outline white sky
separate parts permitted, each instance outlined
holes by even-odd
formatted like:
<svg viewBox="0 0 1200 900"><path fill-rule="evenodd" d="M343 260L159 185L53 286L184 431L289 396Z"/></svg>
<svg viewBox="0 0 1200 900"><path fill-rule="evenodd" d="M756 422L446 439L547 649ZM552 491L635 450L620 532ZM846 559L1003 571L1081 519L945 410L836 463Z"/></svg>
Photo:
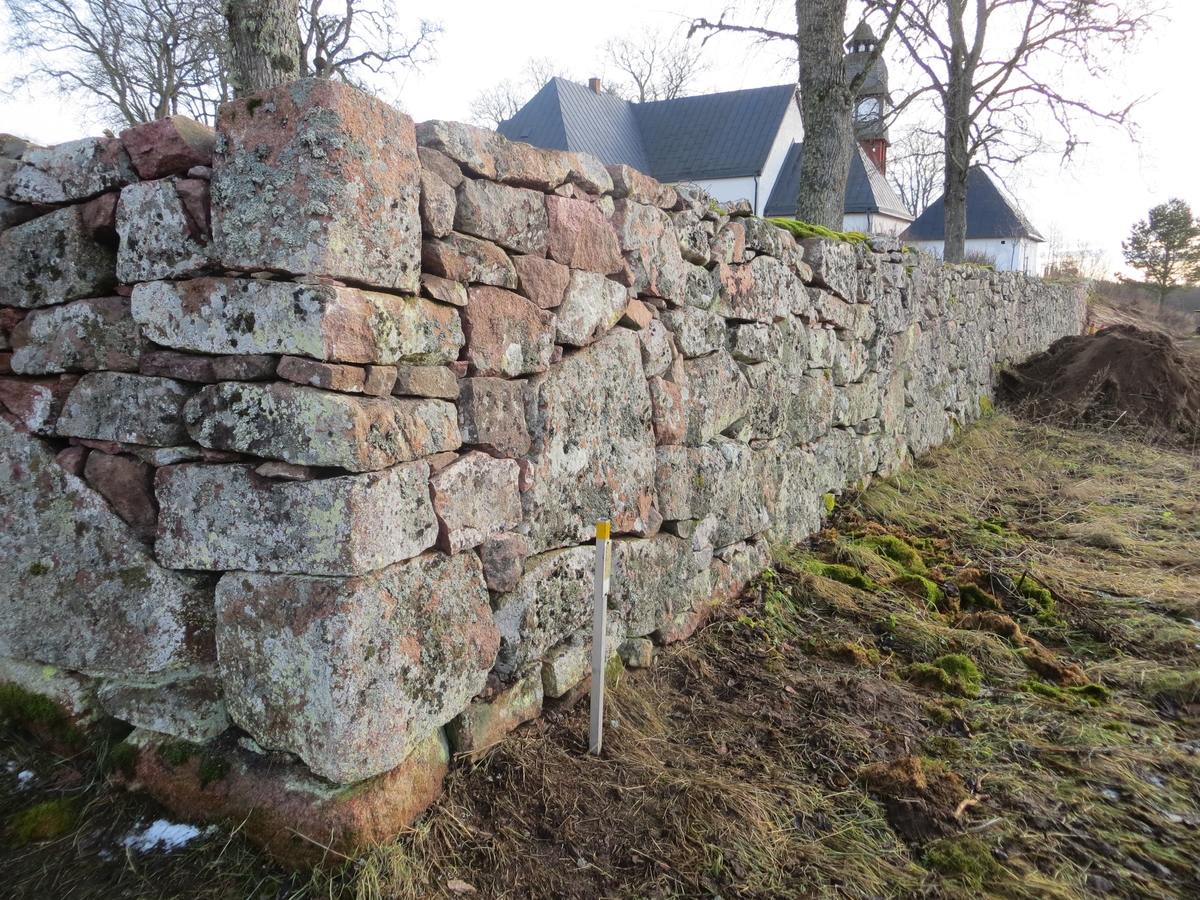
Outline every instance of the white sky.
<svg viewBox="0 0 1200 900"><path fill-rule="evenodd" d="M1200 212L1200 167L1194 157L1200 144L1196 70L1200 39L1200 4L1192 0L1168 0L1170 22L1161 26L1124 65L1123 79L1128 97L1150 96L1136 113L1142 139L1135 146L1120 132L1092 129L1092 143L1064 167L1056 156L1034 158L1006 177L1032 222L1045 233L1057 227L1070 245L1087 245L1107 252L1109 272L1121 267L1120 241L1151 206L1178 195ZM548 57L581 79L605 75L598 48L607 37L653 30L671 31L696 15L718 16L724 5L717 0L662 0L650 8L634 0L601 0L591 3L566 3L561 0L454 0L439 7L424 7L422 14L441 21L445 31L437 40L437 60L418 73L407 73L381 91L419 121L431 118L466 119L469 100L503 78L516 78L529 57ZM727 90L788 82L795 79L795 64L786 60L784 45L756 47L729 35L711 40L707 52L711 67L698 86L704 90ZM96 132L103 124L82 103L41 96L0 97L0 129L50 144ZM0 59L0 75L12 72L20 63L9 55ZM899 65L893 64L893 88L902 77Z"/></svg>

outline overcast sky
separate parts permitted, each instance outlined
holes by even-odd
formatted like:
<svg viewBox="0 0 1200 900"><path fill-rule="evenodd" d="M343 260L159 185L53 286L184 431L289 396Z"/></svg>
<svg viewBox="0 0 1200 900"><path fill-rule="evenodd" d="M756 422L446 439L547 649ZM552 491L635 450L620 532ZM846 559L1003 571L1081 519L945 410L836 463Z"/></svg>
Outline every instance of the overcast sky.
<svg viewBox="0 0 1200 900"><path fill-rule="evenodd" d="M1035 225L1046 234L1057 227L1069 245L1085 244L1107 252L1110 272L1121 266L1120 241L1152 205L1178 195L1200 211L1200 166L1195 158L1200 140L1196 73L1200 38L1200 4L1194 0L1170 0L1169 22L1160 27L1123 66L1124 89L1128 97L1150 97L1135 114L1141 130L1141 143L1133 144L1120 132L1090 129L1091 144L1065 166L1053 155L1033 159L1006 175L1008 184ZM503 78L516 78L529 57L548 57L580 79L606 76L599 47L607 37L679 28L693 15L718 16L724 4L707 0L665 0L650 7L632 0L569 4L556 0L514 0L506 3L459 0L423 9L425 15L441 21L444 31L437 39L437 59L418 73L402 73L394 84L381 85L381 93L420 121L429 118L466 119L470 100ZM786 59L787 46L757 47L723 35L712 40L705 51L711 65L698 86L705 90L729 90L795 81L795 63ZM54 96L0 97L0 128L49 144L96 132L105 124L80 103L65 102ZM10 73L20 64L8 54L0 67ZM893 60L893 83L903 78L902 65ZM397 3L402 10L416 5Z"/></svg>

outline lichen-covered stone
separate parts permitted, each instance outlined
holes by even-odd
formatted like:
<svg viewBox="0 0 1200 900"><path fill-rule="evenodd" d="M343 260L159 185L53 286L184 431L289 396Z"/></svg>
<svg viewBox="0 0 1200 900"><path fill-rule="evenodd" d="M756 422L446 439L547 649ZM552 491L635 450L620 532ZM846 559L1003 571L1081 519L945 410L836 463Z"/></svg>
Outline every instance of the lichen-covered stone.
<svg viewBox="0 0 1200 900"><path fill-rule="evenodd" d="M672 332L677 347L684 358L692 358L706 355L718 349L724 348L727 341L725 320L716 314L689 305L676 309L663 310L661 321Z"/></svg>
<svg viewBox="0 0 1200 900"><path fill-rule="evenodd" d="M670 217L657 208L628 200L618 200L611 220L626 261L633 275L633 287L637 292L683 304L687 293L688 269L680 253L678 236Z"/></svg>
<svg viewBox="0 0 1200 900"><path fill-rule="evenodd" d="M284 383L262 384L225 382L204 388L186 407L187 430L195 441L205 447L242 452L302 465L338 466L352 472L375 471L435 453L456 449L461 444L454 406L442 400L359 397Z"/></svg>
<svg viewBox="0 0 1200 900"><path fill-rule="evenodd" d="M443 239L423 241L421 252L421 265L426 273L452 281L468 284L483 284L515 290L518 284L517 272L504 250L492 243L456 233L452 233Z"/></svg>
<svg viewBox="0 0 1200 900"><path fill-rule="evenodd" d="M22 166L11 178L7 193L8 198L20 202L53 204L73 202L89 198L138 180L128 156L119 139L94 137L77 140L50 147L31 147L22 154Z"/></svg>
<svg viewBox="0 0 1200 900"><path fill-rule="evenodd" d="M412 120L387 104L338 80L314 78L294 81L221 105L217 123L218 135L212 181L212 227L217 257L227 267L274 270L297 274L320 275L413 293L418 291L420 244L419 189L420 172Z"/></svg>
<svg viewBox="0 0 1200 900"><path fill-rule="evenodd" d="M645 540L620 539L614 542L611 579L608 605L623 621L627 634L638 637L650 634L670 621L678 611L690 604L691 581L696 572L691 542L664 533Z"/></svg>
<svg viewBox="0 0 1200 900"><path fill-rule="evenodd" d="M786 317L798 301L796 296L803 294L804 288L781 261L767 256L759 256L747 264L720 267L721 292L715 311L726 318L771 323Z"/></svg>
<svg viewBox="0 0 1200 900"><path fill-rule="evenodd" d="M116 681L104 685L98 692L98 700L105 712L131 725L195 743L202 743L217 737L231 725L220 683L214 672L185 673L182 677L142 682Z"/></svg>
<svg viewBox="0 0 1200 900"><path fill-rule="evenodd" d="M78 381L78 376L64 375L56 379L46 379L38 380L0 377L0 406L8 410L29 432L50 437L56 435L56 425L68 396Z"/></svg>
<svg viewBox="0 0 1200 900"><path fill-rule="evenodd" d="M462 316L466 345L465 358L470 363L473 376L515 376L545 371L549 366L553 349L555 316L538 308L524 298L511 292L492 287L480 286L470 288L468 305L463 309Z"/></svg>
<svg viewBox="0 0 1200 900"><path fill-rule="evenodd" d="M544 197L540 193L522 188L516 188L481 180L465 179L456 190L457 202L454 217L454 230L490 241L518 253L544 255L547 246L548 228Z"/></svg>
<svg viewBox="0 0 1200 900"><path fill-rule="evenodd" d="M607 170L612 180L612 195L615 200L627 199L634 203L650 205L663 209L673 209L678 201L678 196L674 188L663 184L627 165L618 164L608 166Z"/></svg>
<svg viewBox="0 0 1200 900"><path fill-rule="evenodd" d="M671 334L660 320L654 319L639 334L644 373L649 377L661 376L671 365L675 357Z"/></svg>
<svg viewBox="0 0 1200 900"><path fill-rule="evenodd" d="M496 454L515 458L524 456L530 449L531 441L525 414L527 385L522 381L512 381L500 378L465 378L460 383L461 392L457 405L459 423L463 442Z"/></svg>
<svg viewBox="0 0 1200 900"><path fill-rule="evenodd" d="M580 635L578 640L569 639L550 649L545 655L542 662L541 674L544 696L554 699L561 698L586 679L590 671L591 646Z"/></svg>
<svg viewBox="0 0 1200 900"><path fill-rule="evenodd" d="M475 758L497 744L516 727L541 715L543 698L542 676L538 673L516 681L497 697L473 700L468 707L446 726L447 737L455 753Z"/></svg>
<svg viewBox="0 0 1200 900"><path fill-rule="evenodd" d="M5 275L0 280L0 304L28 309L47 306L72 300L107 295L117 283L115 250L95 240L83 220L80 206L70 206L0 232L0 271Z"/></svg>
<svg viewBox="0 0 1200 900"><path fill-rule="evenodd" d="M518 491L519 467L516 461L509 459L497 459L483 452L474 451L466 454L437 473L428 483L439 530L437 547L444 552L455 554L479 545L495 535L512 528L519 523L521 516L521 503Z"/></svg>
<svg viewBox="0 0 1200 900"><path fill-rule="evenodd" d="M473 553L449 557L433 552L359 578L339 579L294 575L226 574L217 587L217 641L220 669L231 717L263 747L296 753L316 774L338 783L356 782L395 768L426 738L459 713L484 685L499 643L478 558Z"/></svg>
<svg viewBox="0 0 1200 900"><path fill-rule="evenodd" d="M436 174L423 167L420 176L420 215L423 234L434 237L445 237L453 231L456 211L456 199L454 190Z"/></svg>
<svg viewBox="0 0 1200 900"><path fill-rule="evenodd" d="M594 546L580 546L533 556L526 561L524 574L515 590L498 596L495 617L500 636L500 648L494 671L504 681L538 672L538 662L546 651L589 623L592 617L592 594L595 553Z"/></svg>
<svg viewBox="0 0 1200 900"><path fill-rule="evenodd" d="M811 238L800 242L803 252L804 262L811 267L814 285L831 291L846 301L853 303L857 300L858 283L856 258L854 248L845 242L820 238Z"/></svg>
<svg viewBox="0 0 1200 900"><path fill-rule="evenodd" d="M116 207L116 229L120 239L117 257L117 277L120 282L130 284L137 282L184 277L200 272L210 264L212 248L207 240L198 240L192 233L187 212L172 180L138 182L123 189Z"/></svg>
<svg viewBox="0 0 1200 900"><path fill-rule="evenodd" d="M525 560L529 557L529 543L527 538L517 532L504 532L493 536L479 547L479 554L483 565L484 577L490 591L507 592L516 588L524 571Z"/></svg>
<svg viewBox="0 0 1200 900"><path fill-rule="evenodd" d="M161 564L170 568L214 571L235 570L322 575L359 575L408 559L431 547L438 535L428 488L429 467L422 460L367 474L300 481L275 481L256 476L251 465L214 466L188 465L159 468L155 486L160 509L156 554Z"/></svg>
<svg viewBox="0 0 1200 900"><path fill-rule="evenodd" d="M461 307L466 305L468 298L466 286L458 282L427 273L423 273L421 278L422 296L455 306Z"/></svg>
<svg viewBox="0 0 1200 900"><path fill-rule="evenodd" d="M184 406L197 390L196 386L172 379L114 372L98 372L85 375L70 394L57 424L58 435L157 446L171 446L186 442L188 438L183 414Z"/></svg>
<svg viewBox="0 0 1200 900"><path fill-rule="evenodd" d="M595 344L569 356L546 373L530 380L529 421L533 443L529 456L528 489L522 496L533 545L537 551L573 543L591 538L596 520L611 519L614 533L647 533L654 518L654 443L649 395L643 371L637 333L617 328Z"/></svg>
<svg viewBox="0 0 1200 900"><path fill-rule="evenodd" d="M571 270L569 283L561 305L557 310L555 340L560 343L586 347L600 338L615 326L624 313L627 305L627 295L623 286L597 273L577 270Z"/></svg>
<svg viewBox="0 0 1200 900"><path fill-rule="evenodd" d="M0 656L31 659L90 675L126 678L190 666L212 659L212 591L202 580L160 568L149 551L100 496L59 466L52 450L0 419L0 556L9 562L0 569Z"/></svg>
<svg viewBox="0 0 1200 900"><path fill-rule="evenodd" d="M95 299L85 299L32 312L12 332L11 341L14 352L12 362L13 371L22 374L43 374L100 370L137 371L144 343L139 328L130 311L130 299L115 296Z"/></svg>
<svg viewBox="0 0 1200 900"><path fill-rule="evenodd" d="M464 339L456 309L423 299L326 285L227 278L198 278L175 283L155 282L134 287L131 310L147 338L168 347L210 354L286 354L344 363L440 365L456 359Z"/></svg>
<svg viewBox="0 0 1200 900"><path fill-rule="evenodd" d="M689 391L684 401L687 412L687 443L691 446L699 446L726 429L745 414L751 401L751 387L745 375L730 355L724 349L706 356L683 361Z"/></svg>

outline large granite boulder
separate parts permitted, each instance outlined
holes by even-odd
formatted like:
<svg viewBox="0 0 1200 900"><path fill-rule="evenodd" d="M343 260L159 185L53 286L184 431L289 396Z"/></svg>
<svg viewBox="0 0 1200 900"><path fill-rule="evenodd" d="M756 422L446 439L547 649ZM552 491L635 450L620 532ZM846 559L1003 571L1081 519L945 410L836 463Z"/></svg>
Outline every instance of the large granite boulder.
<svg viewBox="0 0 1200 900"><path fill-rule="evenodd" d="M238 570L321 575L360 575L413 557L432 546L438 534L428 485L429 467L423 460L397 465L381 472L297 482L272 481L255 474L251 465L178 465L158 469L155 490L159 505L158 533L154 551L161 564L176 569L219 571Z"/></svg>
<svg viewBox="0 0 1200 900"><path fill-rule="evenodd" d="M131 315L130 299L115 296L94 299L84 299L31 312L12 332L11 341L13 350L12 367L14 372L28 375L102 370L137 371L144 343L138 325Z"/></svg>
<svg viewBox="0 0 1200 900"><path fill-rule="evenodd" d="M187 430L184 423L184 406L197 390L195 385L173 379L118 372L96 372L85 375L69 396L57 424L57 433L63 436L155 446L172 446L187 442Z"/></svg>
<svg viewBox="0 0 1200 900"><path fill-rule="evenodd" d="M396 365L439 365L455 360L464 340L458 314L453 307L422 299L335 286L227 278L199 278L175 283L159 282L136 285L132 298L132 310L146 337L165 346L202 353L243 355L277 353L345 363Z"/></svg>
<svg viewBox="0 0 1200 900"><path fill-rule="evenodd" d="M138 180L129 157L119 139L92 137L68 142L50 147L32 147L22 154L22 166L11 178L7 193L9 199L20 202L48 204L78 202Z"/></svg>
<svg viewBox="0 0 1200 900"><path fill-rule="evenodd" d="M28 309L42 307L82 298L101 296L110 293L117 283L115 249L97 241L85 224L80 206L70 206L0 232L0 270L5 274L0 280L0 304Z"/></svg>
<svg viewBox="0 0 1200 900"><path fill-rule="evenodd" d="M0 656L30 659L94 676L124 678L146 676L200 664L213 658L212 587L206 580L163 569L125 523L96 492L62 468L46 445L0 418L0 557L8 561L0 570Z"/></svg>
<svg viewBox="0 0 1200 900"><path fill-rule="evenodd" d="M500 643L478 557L473 554L446 555L430 553L367 575L347 579L233 572L220 579L216 597L218 658L231 718L265 748L295 752L316 774L338 783L356 782L387 771L400 764L418 745L461 711L483 687Z"/></svg>
<svg viewBox="0 0 1200 900"><path fill-rule="evenodd" d="M614 533L651 533L659 521L654 506L654 436L651 423L651 406L636 332L617 327L600 341L572 355L546 373L530 380L529 423L533 440L527 479L531 484L522 496L535 552L592 538L595 521L610 518Z"/></svg>
<svg viewBox="0 0 1200 900"><path fill-rule="evenodd" d="M338 80L316 78L296 80L220 106L212 187L212 225L216 255L225 267L327 276L416 294L419 286L421 234L419 211L420 171L412 120L391 106Z"/></svg>
<svg viewBox="0 0 1200 900"><path fill-rule="evenodd" d="M356 396L291 384L226 382L205 387L186 407L187 431L196 442L208 448L248 453L301 465L341 467L351 472L374 471L443 451L457 449L461 442L454 405L442 400L419 398L379 398Z"/></svg>

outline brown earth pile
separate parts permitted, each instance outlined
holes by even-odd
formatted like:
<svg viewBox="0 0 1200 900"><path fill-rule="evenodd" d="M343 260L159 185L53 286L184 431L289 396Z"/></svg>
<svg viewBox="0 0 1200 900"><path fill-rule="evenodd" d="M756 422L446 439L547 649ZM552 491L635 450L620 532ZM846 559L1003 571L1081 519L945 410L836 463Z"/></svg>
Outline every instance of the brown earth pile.
<svg viewBox="0 0 1200 900"><path fill-rule="evenodd" d="M1200 359L1182 350L1169 335L1119 323L1091 335L1066 337L1021 365L1001 372L1000 397L1014 404L1024 415L1068 425L1091 424L1144 430L1150 437L1175 443L1193 441L1200 437Z"/></svg>

